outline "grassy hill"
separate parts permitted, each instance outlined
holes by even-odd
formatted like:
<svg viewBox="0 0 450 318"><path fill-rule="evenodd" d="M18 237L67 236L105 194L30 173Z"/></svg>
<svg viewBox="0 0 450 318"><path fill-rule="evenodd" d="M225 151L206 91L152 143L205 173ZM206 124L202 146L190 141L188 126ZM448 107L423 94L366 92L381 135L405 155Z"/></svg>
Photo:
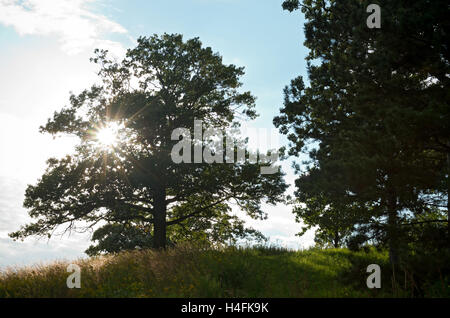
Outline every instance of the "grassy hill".
<svg viewBox="0 0 450 318"><path fill-rule="evenodd" d="M9 268L0 273L0 297L401 297L410 295L408 284L394 282L388 263L388 253L371 249L355 253L345 249L313 249L302 251L290 251L285 249L265 247L213 249L205 249L189 247L178 247L164 251L155 251L151 250L124 252L118 254L78 260L70 263L78 264L81 269L81 289L69 289L66 285L66 278L71 274L66 271L69 262L61 261L52 264L20 268ZM366 270L368 265L375 263L382 267L382 285L380 289L367 289L366 284L367 275ZM426 296L439 296L441 285L438 281L435 285L430 285Z"/></svg>

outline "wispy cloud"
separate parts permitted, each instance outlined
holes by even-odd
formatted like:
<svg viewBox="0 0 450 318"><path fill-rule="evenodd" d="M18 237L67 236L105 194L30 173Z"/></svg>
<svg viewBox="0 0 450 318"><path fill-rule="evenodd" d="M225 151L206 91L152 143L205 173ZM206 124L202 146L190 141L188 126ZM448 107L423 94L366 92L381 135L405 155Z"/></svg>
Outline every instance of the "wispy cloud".
<svg viewBox="0 0 450 318"><path fill-rule="evenodd" d="M59 259L73 259L84 256L83 252L91 243L89 240L91 233L89 232L81 234L73 232L70 236L60 237L56 237L51 240L43 239L37 240L35 236L24 241L13 241L7 234L17 230L22 226L28 223L32 220L27 214L22 206L26 185L23 181L18 179L0 175L0 209L0 272L4 266L15 265L28 265L46 260Z"/></svg>
<svg viewBox="0 0 450 318"><path fill-rule="evenodd" d="M93 12L87 5L95 0L0 0L0 23L12 27L21 35L33 35L56 36L60 42L64 51L69 54L75 54L87 49L94 47L105 47L110 49L114 53L120 53L122 47L120 43L104 39L107 34L126 34L127 30L121 25L98 13Z"/></svg>

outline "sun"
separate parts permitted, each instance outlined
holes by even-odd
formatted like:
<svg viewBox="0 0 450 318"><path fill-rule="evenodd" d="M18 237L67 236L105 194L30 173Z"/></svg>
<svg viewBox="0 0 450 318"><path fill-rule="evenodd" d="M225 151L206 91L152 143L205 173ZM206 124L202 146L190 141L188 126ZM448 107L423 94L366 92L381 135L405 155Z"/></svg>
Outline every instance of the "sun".
<svg viewBox="0 0 450 318"><path fill-rule="evenodd" d="M119 140L119 131L121 127L117 123L111 122L105 125L97 130L95 137L96 140L101 146L106 147L112 147L116 146Z"/></svg>

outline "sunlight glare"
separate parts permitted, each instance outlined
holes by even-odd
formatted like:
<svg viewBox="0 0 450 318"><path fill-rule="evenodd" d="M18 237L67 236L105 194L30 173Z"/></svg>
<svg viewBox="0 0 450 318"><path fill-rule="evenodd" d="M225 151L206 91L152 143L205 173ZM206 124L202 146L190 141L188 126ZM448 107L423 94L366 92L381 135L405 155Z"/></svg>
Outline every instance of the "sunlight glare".
<svg viewBox="0 0 450 318"><path fill-rule="evenodd" d="M120 126L116 123L112 122L99 129L96 134L96 140L103 146L109 147L114 146L117 144L118 140L118 135L120 128Z"/></svg>

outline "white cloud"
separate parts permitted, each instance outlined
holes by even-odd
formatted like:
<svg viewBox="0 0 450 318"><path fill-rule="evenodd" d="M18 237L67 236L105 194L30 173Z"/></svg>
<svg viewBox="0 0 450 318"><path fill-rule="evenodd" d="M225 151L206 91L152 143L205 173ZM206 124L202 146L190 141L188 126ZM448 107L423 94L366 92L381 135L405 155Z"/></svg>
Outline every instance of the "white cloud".
<svg viewBox="0 0 450 318"><path fill-rule="evenodd" d="M117 42L109 41L104 39L104 35L113 33L120 34L126 34L127 30L119 24L109 19L105 16L91 11L87 5L94 0L27 0L23 1L9 0L0 0L0 23L7 26L11 26L21 35L32 35L55 36L58 38L62 46L63 51L69 54L76 54L84 50L96 47L111 49L114 54L119 55L123 54L124 48Z"/></svg>
<svg viewBox="0 0 450 318"><path fill-rule="evenodd" d="M74 234L69 238L65 237L64 240L53 239L49 241L45 239L40 240L30 239L23 242L19 241L14 241L8 237L5 233L0 233L0 271L5 268L18 266L50 263L56 260L73 260L79 258L87 258L83 251L88 248L90 244L88 235Z"/></svg>
<svg viewBox="0 0 450 318"><path fill-rule="evenodd" d="M3 113L0 110L0 178L7 177L13 177L21 181L33 183L44 171L46 165L45 162L49 157L61 157L71 152L77 142L77 138L64 137L53 140L51 136L42 134L38 134L38 126L31 120Z"/></svg>
<svg viewBox="0 0 450 318"><path fill-rule="evenodd" d="M89 240L90 236L89 232L83 234L73 233L69 238L67 235L62 238L56 237L50 240L44 239L29 238L24 241L13 241L8 235L8 233L19 230L21 226L27 224L32 221L22 206L26 184L25 182L16 177L0 176L0 208L0 272L3 267L17 265L25 265L58 259L73 259L79 257L85 257L83 252L91 243Z"/></svg>
<svg viewBox="0 0 450 318"><path fill-rule="evenodd" d="M93 13L86 7L91 1L82 0L68 1L31 0L19 1L10 1L0 0L0 25L10 26L20 35L30 35L40 37L47 37L49 41L32 42L27 45L8 45L0 53L0 84L2 91L0 98L0 188L2 192L0 196L0 267L15 264L28 264L42 260L80 257L89 244L89 233L81 234L72 233L72 237L54 238L49 242L30 238L24 241L13 242L7 234L16 230L31 220L22 204L27 183L34 184L44 171L46 159L53 156L61 156L73 149L75 141L71 138L58 138L54 140L48 134L39 134L38 129L52 113L68 103L69 91L78 93L96 81L97 67L88 61L94 47L107 48L113 55L120 56L125 52L124 46L119 42L109 40L107 36L112 33L129 35L123 27L101 15Z"/></svg>

